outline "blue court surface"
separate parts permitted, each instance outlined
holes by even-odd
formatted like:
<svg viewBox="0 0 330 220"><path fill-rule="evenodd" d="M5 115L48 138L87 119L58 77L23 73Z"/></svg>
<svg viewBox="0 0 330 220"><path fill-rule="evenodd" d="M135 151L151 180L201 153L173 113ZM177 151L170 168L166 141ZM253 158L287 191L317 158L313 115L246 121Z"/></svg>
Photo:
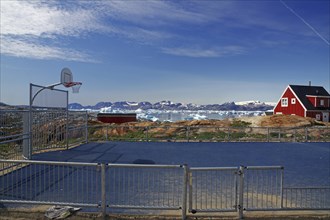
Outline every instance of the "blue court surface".
<svg viewBox="0 0 330 220"><path fill-rule="evenodd" d="M284 178L286 186L330 186L330 143L229 143L217 143L193 142L189 143L175 142L104 142L102 143L89 143L64 151L59 151L43 153L34 155L33 160L50 161L62 161L79 162L137 164L158 164L177 165L186 164L190 167L236 167L240 165L249 166L284 166Z"/></svg>

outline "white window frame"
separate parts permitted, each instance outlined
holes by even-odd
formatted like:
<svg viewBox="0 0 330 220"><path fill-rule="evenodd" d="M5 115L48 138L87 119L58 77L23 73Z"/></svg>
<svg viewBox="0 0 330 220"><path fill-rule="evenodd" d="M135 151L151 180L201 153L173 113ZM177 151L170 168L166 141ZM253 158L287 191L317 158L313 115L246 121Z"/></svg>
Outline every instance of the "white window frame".
<svg viewBox="0 0 330 220"><path fill-rule="evenodd" d="M288 98L282 98L281 101L281 107L287 107L288 105Z"/></svg>
<svg viewBox="0 0 330 220"><path fill-rule="evenodd" d="M291 104L296 104L296 98L292 98L291 100Z"/></svg>
<svg viewBox="0 0 330 220"><path fill-rule="evenodd" d="M321 99L320 102L320 106L324 106L325 103L323 99Z"/></svg>
<svg viewBox="0 0 330 220"><path fill-rule="evenodd" d="M316 120L320 121L321 119L321 114L316 114L315 118L316 116Z"/></svg>

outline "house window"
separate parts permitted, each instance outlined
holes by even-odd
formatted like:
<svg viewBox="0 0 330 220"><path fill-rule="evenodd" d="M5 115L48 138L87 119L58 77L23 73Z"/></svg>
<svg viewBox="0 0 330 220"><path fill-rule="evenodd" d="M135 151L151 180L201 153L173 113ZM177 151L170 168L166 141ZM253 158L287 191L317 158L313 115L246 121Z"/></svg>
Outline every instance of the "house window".
<svg viewBox="0 0 330 220"><path fill-rule="evenodd" d="M321 118L320 114L316 114L316 120L320 120Z"/></svg>
<svg viewBox="0 0 330 220"><path fill-rule="evenodd" d="M320 100L320 106L324 106L324 100Z"/></svg>
<svg viewBox="0 0 330 220"><path fill-rule="evenodd" d="M292 98L291 100L291 104L296 104L296 98Z"/></svg>
<svg viewBox="0 0 330 220"><path fill-rule="evenodd" d="M288 105L288 98L282 98L281 101L281 107L287 107Z"/></svg>

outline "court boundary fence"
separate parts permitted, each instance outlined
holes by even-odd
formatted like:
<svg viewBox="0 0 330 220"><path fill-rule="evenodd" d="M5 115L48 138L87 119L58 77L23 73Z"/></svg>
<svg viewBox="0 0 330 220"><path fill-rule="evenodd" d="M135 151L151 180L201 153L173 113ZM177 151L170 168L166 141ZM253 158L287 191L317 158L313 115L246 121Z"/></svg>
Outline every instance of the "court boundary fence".
<svg viewBox="0 0 330 220"><path fill-rule="evenodd" d="M71 147L76 146L82 143L87 143L88 137L88 116L87 111L67 111L67 109L55 108L49 108L45 109L39 108L41 109L21 110L0 110L0 159L31 159L32 154L48 151L63 149L68 149Z"/></svg>
<svg viewBox="0 0 330 220"><path fill-rule="evenodd" d="M88 141L124 141L167 142L330 142L330 126L297 127L225 127L204 125L194 126L174 126L168 125L150 126L146 126L102 124L103 125L88 125Z"/></svg>
<svg viewBox="0 0 330 220"><path fill-rule="evenodd" d="M182 219L186 219L187 215L192 216L197 213L232 212L237 213L237 219L243 219L245 212L256 210L263 211L304 210L330 210L330 187L284 187L283 180L284 167L276 166L203 167L191 167L184 165L119 164L35 161L19 160L0 160L0 202L5 203L29 204L66 205L95 208L104 216L111 211L118 209L123 210L176 210L181 213Z"/></svg>
<svg viewBox="0 0 330 220"><path fill-rule="evenodd" d="M166 125L140 127L131 125L95 125L89 118L87 111L68 111L68 109L58 108L35 108L28 110L0 110L0 159L30 159L33 154L48 151L62 149L67 149L74 146L91 141L143 141L148 142L152 141L167 142L322 142L320 141L330 142L330 127L323 126L315 127L284 127L280 128L272 127L229 127L207 126L174 126Z"/></svg>

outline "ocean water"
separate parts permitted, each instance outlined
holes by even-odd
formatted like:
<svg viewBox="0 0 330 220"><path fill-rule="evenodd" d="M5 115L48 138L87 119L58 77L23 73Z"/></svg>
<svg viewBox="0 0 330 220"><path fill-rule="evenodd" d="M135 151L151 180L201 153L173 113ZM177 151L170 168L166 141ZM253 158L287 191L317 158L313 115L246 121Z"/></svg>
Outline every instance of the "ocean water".
<svg viewBox="0 0 330 220"><path fill-rule="evenodd" d="M154 121L169 121L173 122L183 120L194 120L213 119L222 120L220 119L231 118L246 117L259 116L264 114L264 112L262 111L154 111L150 110L152 111L139 112L137 113L137 117L138 119Z"/></svg>

